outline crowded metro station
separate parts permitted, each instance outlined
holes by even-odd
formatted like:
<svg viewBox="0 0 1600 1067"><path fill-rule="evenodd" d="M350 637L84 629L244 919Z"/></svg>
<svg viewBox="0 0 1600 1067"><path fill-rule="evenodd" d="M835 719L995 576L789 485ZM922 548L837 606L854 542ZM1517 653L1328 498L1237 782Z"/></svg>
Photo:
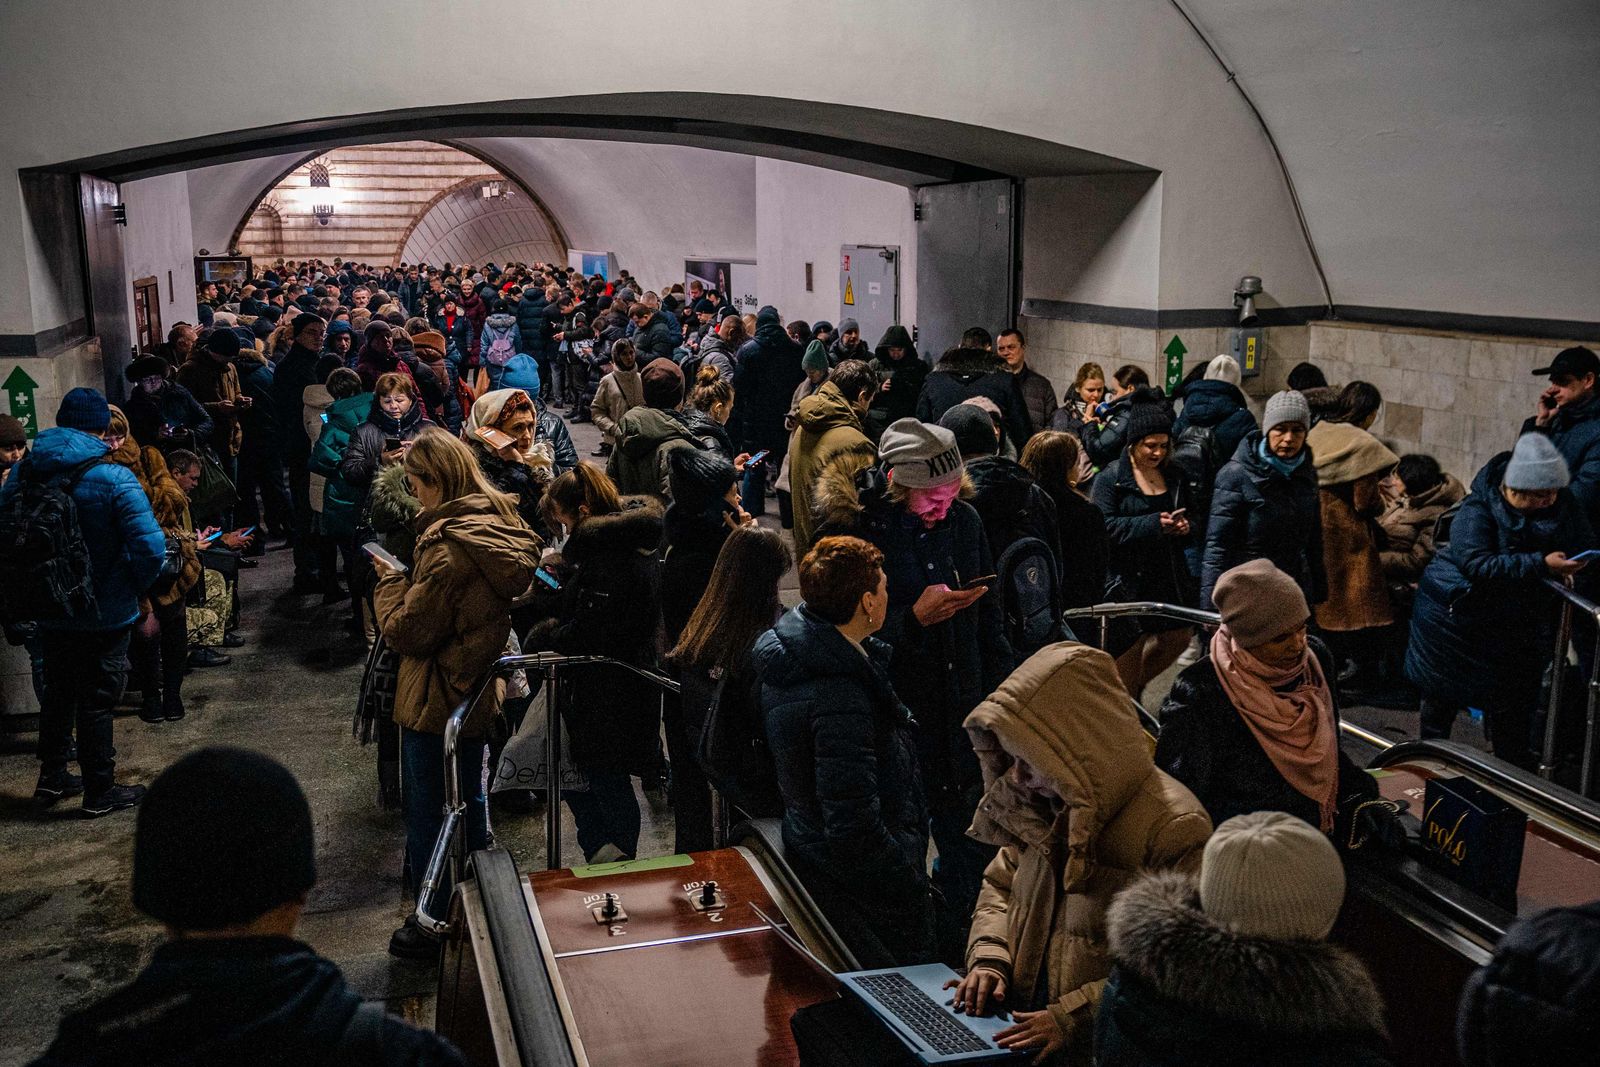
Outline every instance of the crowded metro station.
<svg viewBox="0 0 1600 1067"><path fill-rule="evenodd" d="M659 55L592 9L311 12L274 63L240 65L226 50L262 12L231 3L95 12L97 34L172 57L97 92L95 78L128 63L26 0L0 18L37 45L0 71L12 130L0 148L0 378L0 991L0 1067L806 1065L1576 1065L1600 1059L1600 623L1600 136L1594 79L1600 10L1549 0L1510 13L1431 1L1380 14L1341 0L1312 15L1247 0L771 7L786 54L756 63L716 30L750 21L738 4L629 13ZM1477 82L1466 59L1493 54L1513 73ZM969 69L974 44L1003 58L1004 78ZM1137 48L1161 73L1121 69ZM475 62L446 71L447 40Z"/></svg>

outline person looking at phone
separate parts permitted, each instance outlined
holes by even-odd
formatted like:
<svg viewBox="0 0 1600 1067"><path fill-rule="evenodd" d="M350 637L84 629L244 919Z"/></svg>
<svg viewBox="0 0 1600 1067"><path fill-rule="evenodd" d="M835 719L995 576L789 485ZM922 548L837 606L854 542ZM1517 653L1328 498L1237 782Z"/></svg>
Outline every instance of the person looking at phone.
<svg viewBox="0 0 1600 1067"><path fill-rule="evenodd" d="M1572 479L1569 490L1585 510L1592 525L1600 518L1600 403L1596 403L1596 386L1600 376L1600 356L1587 347L1577 346L1560 351L1550 365L1535 369L1534 375L1549 375L1549 385L1539 396L1534 414L1523 423L1520 434L1539 433L1549 436L1567 463Z"/></svg>
<svg viewBox="0 0 1600 1067"><path fill-rule="evenodd" d="M1094 480L1093 500L1105 516L1110 548L1110 577L1124 591L1120 599L1194 606L1195 592L1183 551L1193 536L1186 506L1194 495L1177 466L1170 464L1172 419L1163 404L1134 404L1123 423L1127 446ZM1117 656L1118 672L1130 694L1138 701L1146 684L1167 669L1187 647L1191 629L1183 623L1151 616L1138 619L1139 636L1125 649L1107 649Z"/></svg>
<svg viewBox="0 0 1600 1067"><path fill-rule="evenodd" d="M1535 765L1529 722L1549 656L1557 613L1543 578L1585 581L1587 562L1569 558L1600 545L1585 508L1573 496L1568 465L1550 437L1532 432L1519 438L1513 451L1496 456L1478 473L1450 528L1450 540L1426 567L1417 586L1404 674L1421 692L1421 737L1448 738L1457 710L1468 706L1483 709L1494 755L1531 770Z"/></svg>
<svg viewBox="0 0 1600 1067"><path fill-rule="evenodd" d="M410 572L402 573L375 558L378 583L373 597L377 623L390 648L400 656L393 717L401 729L402 807L406 831L405 866L408 884L414 891L423 874L443 818L444 728L453 709L475 689L488 667L507 645L512 600L531 586L543 544L519 517L516 501L486 482L468 446L436 427L424 426L413 436L401 462L411 489L423 507L415 524L420 531ZM498 688L493 686L463 727L459 764L468 849L487 848L487 806L482 779L485 733L499 706ZM437 938L417 925L413 916L391 937L389 952L403 958L430 958L438 952ZM450 885L444 884L436 900L449 900Z"/></svg>
<svg viewBox="0 0 1600 1067"><path fill-rule="evenodd" d="M215 452L230 479L237 480L237 457L244 438L240 420L242 391L238 372L234 364L240 353L241 344L239 335L228 327L217 327L210 332L203 344L196 347L185 362L177 368L176 379L206 411L212 421L212 432L208 440L196 441L196 445L209 445ZM202 521L213 516L195 516Z"/></svg>
<svg viewBox="0 0 1600 1067"><path fill-rule="evenodd" d="M340 466L340 475L343 481L360 492L364 501L374 478L381 467L402 463L412 441L424 430L434 425L423 416L416 385L409 375L391 372L378 377L374 391L374 401L366 421L357 427Z"/></svg>
<svg viewBox="0 0 1600 1067"><path fill-rule="evenodd" d="M853 465L838 466L817 486L817 510L824 516L819 535L850 534L867 540L883 553L889 601L880 636L895 649L890 668L895 691L914 714L932 835L940 855L933 874L947 909L940 914L941 958L956 958L991 850L965 835L983 789L980 771L962 722L968 713L1009 674L1016 660L1006 634L1000 598L984 586L961 588L971 579L994 574L996 569L980 517L968 501L974 492L953 433L909 418L891 423L881 438L879 463L858 455Z"/></svg>

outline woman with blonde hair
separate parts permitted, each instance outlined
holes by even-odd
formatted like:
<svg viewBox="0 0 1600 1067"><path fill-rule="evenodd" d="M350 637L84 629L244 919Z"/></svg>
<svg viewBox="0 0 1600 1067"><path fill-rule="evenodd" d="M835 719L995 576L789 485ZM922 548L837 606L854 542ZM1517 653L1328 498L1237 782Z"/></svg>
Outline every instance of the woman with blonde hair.
<svg viewBox="0 0 1600 1067"><path fill-rule="evenodd" d="M445 726L454 707L471 693L507 643L512 602L529 588L543 546L520 517L515 499L489 486L466 444L433 426L419 432L402 459L406 476L423 508L414 525L420 530L411 571L400 571L374 560L379 579L374 598L377 621L391 649L401 656L393 716L401 729L402 803L406 834L406 872L411 886L420 881L442 822ZM487 727L498 710L501 694L497 685L466 718L458 753L461 795L466 799L466 829L468 850L487 847L487 807L482 775ZM418 927L412 917L391 937L390 953L407 958L429 958L438 952L437 938ZM440 899L448 899L449 885L443 885Z"/></svg>

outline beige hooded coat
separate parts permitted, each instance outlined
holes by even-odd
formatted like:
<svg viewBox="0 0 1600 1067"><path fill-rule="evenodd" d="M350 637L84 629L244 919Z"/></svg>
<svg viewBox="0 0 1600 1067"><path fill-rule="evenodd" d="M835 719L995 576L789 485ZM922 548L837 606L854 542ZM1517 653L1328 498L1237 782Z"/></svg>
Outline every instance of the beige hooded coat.
<svg viewBox="0 0 1600 1067"><path fill-rule="evenodd" d="M1150 742L1107 654L1085 645L1061 641L1034 654L964 720L983 766L987 789L968 835L1001 848L985 873L969 937L966 966L988 966L1007 976L1007 1006L1017 1011L1040 995L1068 1040L1062 1063L1090 1063L1094 1012L1110 968L1105 920L1112 897L1145 870L1196 871L1212 825L1199 801L1186 788L1153 765ZM1013 782L1010 752L1021 756L1066 799L1045 803Z"/></svg>

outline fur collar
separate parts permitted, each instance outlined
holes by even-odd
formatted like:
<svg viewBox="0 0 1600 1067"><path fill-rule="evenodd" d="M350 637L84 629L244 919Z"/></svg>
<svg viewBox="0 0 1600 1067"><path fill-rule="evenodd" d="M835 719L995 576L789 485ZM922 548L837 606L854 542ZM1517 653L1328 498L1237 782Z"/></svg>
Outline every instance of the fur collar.
<svg viewBox="0 0 1600 1067"><path fill-rule="evenodd" d="M1346 950L1323 941L1276 940L1239 934L1212 920L1201 911L1196 880L1181 874L1165 872L1145 876L1118 896L1107 913L1108 949L1116 963L1150 986L1162 998L1186 1004L1222 1019L1293 1033L1368 1032L1386 1036L1382 999L1364 965Z"/></svg>
<svg viewBox="0 0 1600 1067"><path fill-rule="evenodd" d="M608 552L633 552L653 555L661 541L664 513L660 504L650 497L622 497L623 510L615 513L590 516L574 530L563 547L562 554L565 559L576 564L599 560Z"/></svg>

